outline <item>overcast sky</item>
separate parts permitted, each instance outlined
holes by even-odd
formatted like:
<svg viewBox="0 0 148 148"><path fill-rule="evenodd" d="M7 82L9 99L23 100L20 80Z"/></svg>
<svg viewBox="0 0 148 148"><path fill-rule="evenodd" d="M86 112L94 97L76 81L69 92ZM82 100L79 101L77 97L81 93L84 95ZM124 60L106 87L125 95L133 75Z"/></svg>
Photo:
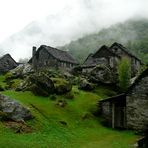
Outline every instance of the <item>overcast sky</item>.
<svg viewBox="0 0 148 148"><path fill-rule="evenodd" d="M0 42L1 42L5 41L8 37L15 33L20 31L21 30L27 25L33 21L45 19L48 16L59 16L59 14L67 15L69 16L65 24L63 23L65 18L66 18L65 15L62 19L62 15L59 20L59 24L62 23L61 25L68 27L71 25L76 25L76 22L81 20L81 24L82 23L84 18L84 23L87 23L86 19L88 19L88 24L89 24L88 29L84 29L82 33L94 31L102 27L102 28L118 22L124 21L130 18L142 16L143 17L148 17L148 0L0 0ZM77 28L79 27L78 31L82 30L81 29L77 23ZM56 29L55 29L54 31L60 31ZM89 22L91 22L90 26Z"/></svg>

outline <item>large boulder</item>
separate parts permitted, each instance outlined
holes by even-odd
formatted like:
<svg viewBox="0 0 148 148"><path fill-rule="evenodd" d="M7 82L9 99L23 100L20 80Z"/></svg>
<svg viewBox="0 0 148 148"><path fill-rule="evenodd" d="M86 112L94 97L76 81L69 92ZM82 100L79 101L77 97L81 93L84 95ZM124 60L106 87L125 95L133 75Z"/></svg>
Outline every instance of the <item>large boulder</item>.
<svg viewBox="0 0 148 148"><path fill-rule="evenodd" d="M93 84L89 82L87 81L89 80L84 79L80 80L80 82L78 88L82 90L86 90L90 91L94 89L94 84Z"/></svg>
<svg viewBox="0 0 148 148"><path fill-rule="evenodd" d="M36 95L44 96L48 96L53 93L54 93L55 88L54 85L53 81L47 76L45 75L40 75L34 74L30 76L28 80L28 87L27 85L26 89L30 90Z"/></svg>
<svg viewBox="0 0 148 148"><path fill-rule="evenodd" d="M42 71L42 72L32 74L26 78L25 79L17 88L16 90L19 91L32 91L35 95L44 96L49 96L51 94L55 94L53 93L60 94L64 94L71 91L72 87L72 84L70 82L63 78L59 78L58 76L58 78L52 77L52 78L46 73Z"/></svg>
<svg viewBox="0 0 148 148"><path fill-rule="evenodd" d="M24 78L25 76L29 76L28 75L33 73L34 71L31 65L27 63L28 64L21 64L14 69L8 72L5 76L7 80L12 79L20 78Z"/></svg>
<svg viewBox="0 0 148 148"><path fill-rule="evenodd" d="M30 109L28 109L23 106L18 102L14 100L13 100L10 98L1 94L0 95L0 119L4 118L7 119L17 121L27 120L32 118L31 112L28 110Z"/></svg>
<svg viewBox="0 0 148 148"><path fill-rule="evenodd" d="M61 78L51 78L52 82L53 81L55 89L55 93L58 94L64 94L71 91L72 89L72 84L66 80Z"/></svg>
<svg viewBox="0 0 148 148"><path fill-rule="evenodd" d="M95 83L98 83L111 84L116 82L115 74L113 73L111 69L103 65L99 65L97 66L90 72L89 76L89 80Z"/></svg>

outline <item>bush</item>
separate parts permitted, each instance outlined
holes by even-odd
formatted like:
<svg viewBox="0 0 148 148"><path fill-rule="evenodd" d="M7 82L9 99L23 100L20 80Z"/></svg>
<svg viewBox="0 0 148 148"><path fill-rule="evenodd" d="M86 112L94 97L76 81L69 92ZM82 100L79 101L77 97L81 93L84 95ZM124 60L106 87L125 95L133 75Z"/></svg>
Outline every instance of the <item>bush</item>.
<svg viewBox="0 0 148 148"><path fill-rule="evenodd" d="M118 66L118 74L119 86L122 92L123 90L123 92L127 91L128 88L130 84L131 74L131 65L129 59L125 58L122 58Z"/></svg>

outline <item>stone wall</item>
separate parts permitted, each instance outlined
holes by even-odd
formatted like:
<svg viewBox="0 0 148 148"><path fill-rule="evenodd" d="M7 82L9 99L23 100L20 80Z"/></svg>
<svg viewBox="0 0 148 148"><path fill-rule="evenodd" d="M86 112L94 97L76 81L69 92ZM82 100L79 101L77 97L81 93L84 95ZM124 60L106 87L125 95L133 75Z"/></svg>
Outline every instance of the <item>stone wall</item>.
<svg viewBox="0 0 148 148"><path fill-rule="evenodd" d="M141 62L135 58L135 57L128 54L128 53L121 49L117 47L116 48L112 48L111 50L118 55L120 55L122 57L127 57L131 63L131 67L132 77L134 77L136 75L140 68L141 64Z"/></svg>
<svg viewBox="0 0 148 148"><path fill-rule="evenodd" d="M16 66L17 68L17 63L13 60L9 54L5 55L0 59L0 73L4 73L9 71L10 70L15 68Z"/></svg>
<svg viewBox="0 0 148 148"><path fill-rule="evenodd" d="M127 93L126 103L127 107L126 111L127 117L127 128L132 129L139 130L139 131L147 129L148 125L148 76L143 78L142 77L141 81L137 82L139 83L133 87L132 91L128 94Z"/></svg>
<svg viewBox="0 0 148 148"><path fill-rule="evenodd" d="M36 53L32 60L33 67L36 69L49 68L64 69L62 68L67 69L69 69L73 67L74 65L71 63L66 62L62 61L60 61L51 55L50 53L43 49Z"/></svg>
<svg viewBox="0 0 148 148"><path fill-rule="evenodd" d="M110 102L101 102L100 104L102 117L105 119L105 123L110 126L112 125L112 117L111 104Z"/></svg>

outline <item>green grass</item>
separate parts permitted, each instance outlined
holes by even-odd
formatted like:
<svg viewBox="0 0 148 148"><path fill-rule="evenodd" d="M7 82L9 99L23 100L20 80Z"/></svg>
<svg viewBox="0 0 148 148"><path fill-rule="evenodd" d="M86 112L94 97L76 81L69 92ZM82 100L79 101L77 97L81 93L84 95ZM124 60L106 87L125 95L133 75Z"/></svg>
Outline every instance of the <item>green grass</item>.
<svg viewBox="0 0 148 148"><path fill-rule="evenodd" d="M7 86L6 85L5 81L4 83L5 79L5 76L4 75L0 75L0 85L3 87Z"/></svg>
<svg viewBox="0 0 148 148"><path fill-rule="evenodd" d="M27 122L27 123L33 127L33 133L24 134L15 134L12 130L8 129L0 122L0 148L60 148L128 148L132 147L138 137L131 131L119 131L108 128L101 125L99 117L96 117L92 115L91 111L95 109L97 101L107 94L103 94L103 88L98 90L97 94L78 90L77 87L73 87L74 99L67 99L67 105L63 108L56 105L57 100L59 99L64 99L64 95L55 97L58 99L53 101L48 97L43 97L35 96L30 92L24 92L6 91L2 92L2 93L15 99L19 101L26 106L30 108L31 111L35 118ZM68 125L62 125L59 121L65 121ZM38 110L34 109L31 104L33 104ZM108 90L104 90L105 93ZM101 92L99 96L99 91ZM86 118L82 117L86 116Z"/></svg>

